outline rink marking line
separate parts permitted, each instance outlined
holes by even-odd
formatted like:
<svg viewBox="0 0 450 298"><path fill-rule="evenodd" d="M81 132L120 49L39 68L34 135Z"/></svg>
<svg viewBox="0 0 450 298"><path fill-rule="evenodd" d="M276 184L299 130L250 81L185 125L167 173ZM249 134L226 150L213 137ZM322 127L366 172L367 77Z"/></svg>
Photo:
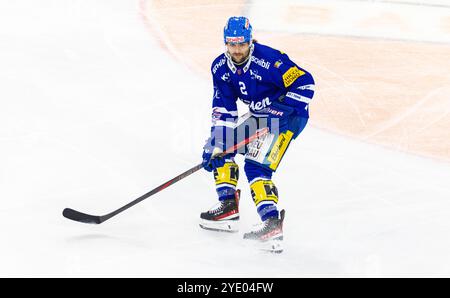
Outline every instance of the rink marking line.
<svg viewBox="0 0 450 298"><path fill-rule="evenodd" d="M139 14L146 28L152 36L153 35L163 49L164 49L176 59L182 61L181 57L171 42L169 38L166 37L163 33L163 31L156 21L152 20L152 16L148 16L149 11L148 11L146 3L147 3L147 0L139 0Z"/></svg>
<svg viewBox="0 0 450 298"><path fill-rule="evenodd" d="M377 135L390 128L391 128L400 123L406 118L410 116L416 112L432 98L435 94L436 93L440 92L441 88L442 89L446 87L444 86L431 91L421 99L415 103L410 108L403 112L395 116L394 118L390 119L384 123L382 123L381 127L376 130L368 135L362 136L362 140L367 140Z"/></svg>
<svg viewBox="0 0 450 298"><path fill-rule="evenodd" d="M437 142L435 147L421 146L420 143L429 138L443 134L439 127L433 127L431 119L426 119L417 125L408 121L405 125L413 128L422 127L426 124L430 128L429 132L420 135L414 134L409 135L394 125L392 130L387 131L388 136L382 137L377 132L393 118L400 117L394 110L390 110L391 103L387 101L383 105L381 95L385 96L387 92L378 91L367 85L361 80L357 80L347 72L340 72L339 64L329 66L314 59L312 70L316 70L316 77L321 78L317 83L323 85L318 95L316 103L320 113L312 125L340 135L345 135L353 139L378 145L395 151L399 151L418 156L424 156L435 160L448 161L448 155L442 145ZM198 52L189 42L198 42L199 38L186 39L183 35L183 28L191 28L198 25L195 20L186 19L186 26L182 27L165 22L171 20L171 13L179 16L183 19L192 13L199 5L191 5L183 7L165 7L163 2L147 1L142 4L157 3L151 13L163 15L152 21L161 22L159 34L164 34L165 41L170 38L175 49L165 48L169 51L177 50L177 60L184 64L192 63L191 71L197 70L205 80L209 79L208 62L203 53L213 57L212 48L217 47L214 43L207 49ZM373 36L347 36L316 33L290 32L269 31L269 38L281 33L283 37L280 42L293 36L299 38L309 37L313 45L302 50L314 49L315 44L323 42L320 38L332 36L340 42L338 49L350 46L353 44L359 48L359 43L363 54L366 47L373 43L394 42L385 46L406 49L411 44L420 48L424 46L427 52L439 54L432 63L439 63L436 59L442 60L441 50L437 49L442 45L448 46L448 44L433 41L401 40L390 38L381 38ZM405 97L403 101L399 92L393 94L397 99L399 112L404 113L410 106L405 107L401 106L422 100L427 89L422 89L425 90L416 96L410 92L405 92ZM383 68L377 63L380 72L393 73L393 77L376 85L382 87L397 84L400 89L405 88L400 84L406 84L396 75L400 70L393 68ZM347 107L350 113L346 119L342 119L339 113L334 113L329 109L338 104ZM222 18L220 14L207 20L210 28ZM447 118L443 115L438 125L447 124ZM376 73L370 72L363 76L369 78L377 77ZM431 84L422 84L432 90L440 86ZM263 33L262 39L268 31L258 29L258 33ZM242 6L248 8L252 6L247 2ZM326 107L326 100L330 100L329 108ZM355 121L356 126L345 121ZM414 59L412 54L405 61ZM217 4L222 8L230 6ZM366 108L376 109L374 113ZM186 1L181 4L183 5L192 3ZM332 79L330 85L325 81ZM317 65L321 66L317 74ZM310 36L318 36L317 40ZM439 71L432 75L440 75ZM387 51L389 56L393 51ZM344 83L344 88L338 86ZM375 98L372 102L368 98ZM410 119L406 115L403 119ZM367 140L360 140L365 136ZM334 96L329 99L325 96ZM346 97L345 90L349 93ZM433 102L429 99L428 104ZM442 79L444 84L446 79ZM374 137L370 138L373 133Z"/></svg>

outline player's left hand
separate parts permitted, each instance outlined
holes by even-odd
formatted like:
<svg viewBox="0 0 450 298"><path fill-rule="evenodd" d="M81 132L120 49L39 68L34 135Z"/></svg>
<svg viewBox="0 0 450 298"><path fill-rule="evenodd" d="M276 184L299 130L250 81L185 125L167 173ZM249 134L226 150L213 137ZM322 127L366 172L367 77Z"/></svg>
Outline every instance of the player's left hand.
<svg viewBox="0 0 450 298"><path fill-rule="evenodd" d="M279 134L283 133L287 131L289 127L289 118L294 112L294 108L279 104L284 98L284 96L280 96L277 100L273 100L273 101L270 107L272 111L268 116L267 121L267 126L272 134Z"/></svg>
<svg viewBox="0 0 450 298"><path fill-rule="evenodd" d="M272 134L279 134L283 133L287 131L289 126L287 117L280 117L282 118L274 117L268 117L267 122L267 126Z"/></svg>

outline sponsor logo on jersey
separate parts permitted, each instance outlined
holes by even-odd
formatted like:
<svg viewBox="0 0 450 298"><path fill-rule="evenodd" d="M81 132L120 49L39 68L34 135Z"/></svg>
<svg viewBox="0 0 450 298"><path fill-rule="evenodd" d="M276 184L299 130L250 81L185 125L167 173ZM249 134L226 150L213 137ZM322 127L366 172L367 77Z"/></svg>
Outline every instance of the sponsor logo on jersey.
<svg viewBox="0 0 450 298"><path fill-rule="evenodd" d="M213 72L213 74L215 74L219 67L223 66L226 62L226 60L227 59L223 58L221 60L214 65L212 70Z"/></svg>
<svg viewBox="0 0 450 298"><path fill-rule="evenodd" d="M284 85L285 87L289 87L296 79L304 75L305 73L306 72L302 71L295 66L293 66L283 74L282 78L283 78Z"/></svg>
<svg viewBox="0 0 450 298"><path fill-rule="evenodd" d="M300 95L296 93L290 92L289 91L286 95L286 97L289 97L301 102L309 104L312 100L310 98L303 96Z"/></svg>
<svg viewBox="0 0 450 298"><path fill-rule="evenodd" d="M275 62L274 65L275 68L279 68L283 63L283 62L279 60Z"/></svg>
<svg viewBox="0 0 450 298"><path fill-rule="evenodd" d="M218 86L214 86L213 100L216 99L220 99L221 95L220 97L220 92L218 88L216 87Z"/></svg>
<svg viewBox="0 0 450 298"><path fill-rule="evenodd" d="M269 98L270 97L266 97L260 102L251 102L251 104L249 106L250 109L254 111L259 111L271 105L272 103Z"/></svg>
<svg viewBox="0 0 450 298"><path fill-rule="evenodd" d="M228 82L230 78L230 74L228 72L226 73L223 75L222 75L221 79L226 82Z"/></svg>
<svg viewBox="0 0 450 298"><path fill-rule="evenodd" d="M283 111L279 111L271 108L269 107L267 111L267 113L269 113L276 116L283 116L284 112Z"/></svg>
<svg viewBox="0 0 450 298"><path fill-rule="evenodd" d="M251 61L264 68L269 69L270 65L270 62L266 61L263 59L255 58L257 57L253 56L251 57Z"/></svg>
<svg viewBox="0 0 450 298"><path fill-rule="evenodd" d="M260 81L262 81L262 77L259 75L258 74L257 70L252 71L252 69L250 69L250 74L252 79L256 79Z"/></svg>
<svg viewBox="0 0 450 298"><path fill-rule="evenodd" d="M235 37L226 37L226 42L229 43L241 43L245 41L245 40L244 36L239 36Z"/></svg>
<svg viewBox="0 0 450 298"><path fill-rule="evenodd" d="M314 89L315 89L313 84L307 84L309 85L304 85L297 87L297 89L302 90L309 90L314 91Z"/></svg>

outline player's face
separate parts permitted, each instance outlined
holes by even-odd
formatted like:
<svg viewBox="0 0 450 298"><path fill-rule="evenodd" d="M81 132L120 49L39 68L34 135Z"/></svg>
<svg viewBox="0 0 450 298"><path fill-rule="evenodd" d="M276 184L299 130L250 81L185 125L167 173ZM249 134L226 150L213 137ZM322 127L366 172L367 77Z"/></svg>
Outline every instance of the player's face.
<svg viewBox="0 0 450 298"><path fill-rule="evenodd" d="M250 46L248 42L246 43L226 43L227 49L232 58L234 62L239 63L243 62L247 57L249 53Z"/></svg>

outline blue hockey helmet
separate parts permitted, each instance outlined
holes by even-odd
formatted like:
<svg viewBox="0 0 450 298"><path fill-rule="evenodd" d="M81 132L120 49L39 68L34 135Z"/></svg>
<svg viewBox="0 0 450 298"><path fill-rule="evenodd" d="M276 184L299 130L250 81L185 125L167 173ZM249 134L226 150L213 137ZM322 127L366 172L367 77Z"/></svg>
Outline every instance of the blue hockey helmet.
<svg viewBox="0 0 450 298"><path fill-rule="evenodd" d="M251 26L248 18L240 16L241 17L230 17L227 22L224 28L224 43L243 43L247 42L251 43L252 37L252 26Z"/></svg>

